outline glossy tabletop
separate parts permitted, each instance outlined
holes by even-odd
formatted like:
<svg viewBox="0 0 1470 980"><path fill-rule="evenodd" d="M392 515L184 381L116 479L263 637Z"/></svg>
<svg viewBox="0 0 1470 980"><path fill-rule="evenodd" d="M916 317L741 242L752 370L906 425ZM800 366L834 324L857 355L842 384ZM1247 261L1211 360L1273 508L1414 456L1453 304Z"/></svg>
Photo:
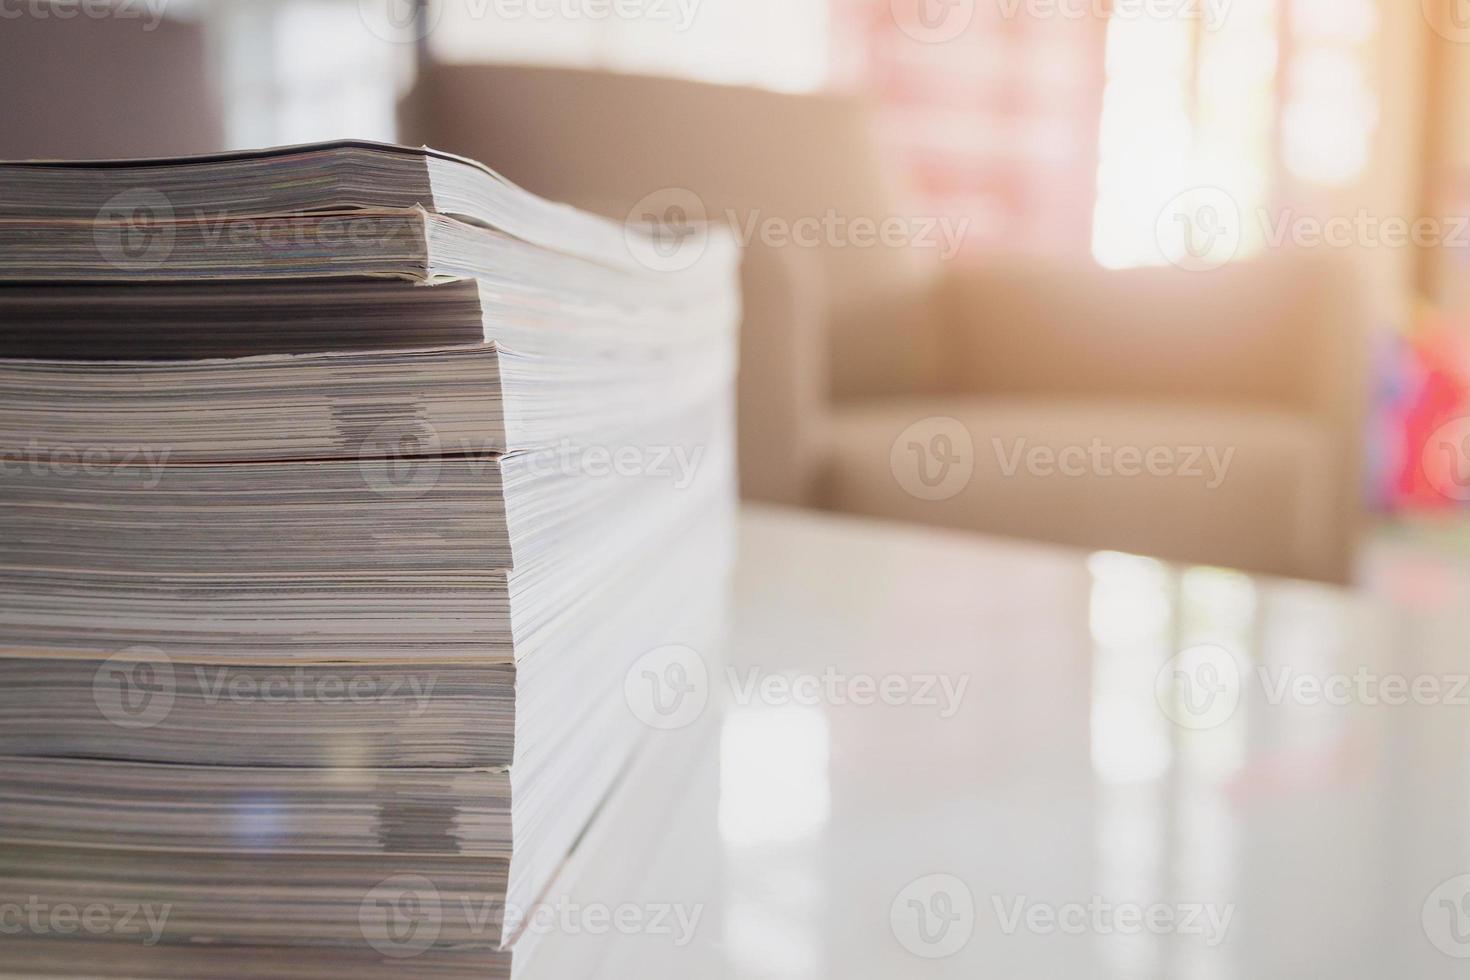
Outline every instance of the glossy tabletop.
<svg viewBox="0 0 1470 980"><path fill-rule="evenodd" d="M751 510L745 516L731 667L710 669L710 686L726 707L661 834L657 860L616 894L697 914L691 929L600 937L601 976L653 978L996 978L1000 980L1255 980L1470 977L1470 626L1453 592L1403 581L1401 602L1219 570L1178 568L1139 557L1070 551L790 512Z"/></svg>

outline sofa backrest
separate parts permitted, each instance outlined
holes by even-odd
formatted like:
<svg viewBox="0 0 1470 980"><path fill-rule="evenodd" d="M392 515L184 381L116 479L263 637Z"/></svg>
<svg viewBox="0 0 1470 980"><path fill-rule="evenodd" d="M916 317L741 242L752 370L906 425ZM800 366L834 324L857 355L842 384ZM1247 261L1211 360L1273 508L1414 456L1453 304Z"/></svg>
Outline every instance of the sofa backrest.
<svg viewBox="0 0 1470 980"><path fill-rule="evenodd" d="M1073 397L1112 396L1332 412L1329 402L1340 381L1360 379L1359 366L1352 363L1367 342L1367 312L1349 259L1276 253L1208 271L1187 271L1171 267L1107 271L1091 264L995 257L951 281L947 290L947 319L964 327L950 332L951 388L968 392Z"/></svg>
<svg viewBox="0 0 1470 980"><path fill-rule="evenodd" d="M689 81L547 67L428 64L402 110L402 138L478 159L535 193L625 220L635 205L652 194L676 187L696 193L710 219L730 219L738 235L754 230L779 237L804 218L800 233L810 235L815 221L882 220L897 213L893 185L875 149L868 106L858 99L824 95L798 95ZM816 252L830 340L831 392L837 396L921 390L933 384L933 345L913 321L915 295L935 274L931 256L919 250L851 244L846 229L833 232L817 228L818 244L776 246Z"/></svg>

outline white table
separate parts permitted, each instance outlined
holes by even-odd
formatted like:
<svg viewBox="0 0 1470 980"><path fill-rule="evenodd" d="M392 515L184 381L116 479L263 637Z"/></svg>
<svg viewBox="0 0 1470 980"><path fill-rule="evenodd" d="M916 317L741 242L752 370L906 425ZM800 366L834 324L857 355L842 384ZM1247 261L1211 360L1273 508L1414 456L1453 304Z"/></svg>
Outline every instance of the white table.
<svg viewBox="0 0 1470 980"><path fill-rule="evenodd" d="M1143 558L1079 553L794 513L754 510L745 516L734 656L736 690L746 689L750 670L820 681L818 703L786 703L784 683L766 680L766 697L732 705L661 835L661 858L636 885L604 883L608 894L700 910L700 923L686 946L665 935L600 937L601 977L1075 980L1079 978L1198 980L1429 980L1469 975L1470 825L1470 625L1431 593L1404 585L1421 608L1382 606L1340 591L1213 570L1177 570ZM905 682L911 703L870 703L866 677L896 701ZM949 712L934 676L964 694ZM809 680L794 687L800 702L815 688ZM1205 643L1222 649L1171 657Z"/></svg>

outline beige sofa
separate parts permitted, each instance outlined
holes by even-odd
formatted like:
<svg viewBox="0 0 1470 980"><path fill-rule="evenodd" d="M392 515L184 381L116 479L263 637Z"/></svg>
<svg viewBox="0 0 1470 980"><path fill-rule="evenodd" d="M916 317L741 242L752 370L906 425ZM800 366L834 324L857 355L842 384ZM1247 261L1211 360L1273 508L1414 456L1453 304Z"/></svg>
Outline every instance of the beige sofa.
<svg viewBox="0 0 1470 980"><path fill-rule="evenodd" d="M1333 263L1294 258L1227 267L1207 274L1152 269L1115 272L1002 260L952 276L940 288L954 347L954 382L945 393L869 400L834 408L823 500L840 510L1331 581L1349 580L1360 515L1361 364L1361 310ZM973 438L973 473L965 487L947 500L924 499L894 480L890 450L908 425L933 416L958 419Z"/></svg>
<svg viewBox="0 0 1470 980"><path fill-rule="evenodd" d="M1105 273L1086 260L1039 262L1004 256L946 261L927 242L896 248L825 232L818 247L762 244L798 219L908 217L921 239L925 216L904 213L876 151L867 107L852 98L789 95L678 81L548 68L430 65L404 106L404 138L478 157L538 193L625 219L636 201L671 187L695 192L710 218L761 231L747 247L741 402L741 473L747 496L930 524L1334 581L1349 578L1359 521L1363 306L1354 299L1354 277L1331 262L1281 255L1202 274L1173 269ZM944 486L928 487L917 469L946 462Z"/></svg>

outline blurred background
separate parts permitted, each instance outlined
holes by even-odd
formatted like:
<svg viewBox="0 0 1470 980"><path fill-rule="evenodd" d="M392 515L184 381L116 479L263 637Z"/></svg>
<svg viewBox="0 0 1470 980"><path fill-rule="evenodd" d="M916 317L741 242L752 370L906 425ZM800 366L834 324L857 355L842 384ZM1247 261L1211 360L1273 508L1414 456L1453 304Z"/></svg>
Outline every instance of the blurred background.
<svg viewBox="0 0 1470 980"><path fill-rule="evenodd" d="M65 0L0 0L0 81L8 100L0 157L156 157L346 137L428 144L477 158L531 190L665 233L705 220L727 224L746 248L741 472L751 499L1323 580L1433 593L1470 568L1470 100L1470 4L1460 0Z"/></svg>

